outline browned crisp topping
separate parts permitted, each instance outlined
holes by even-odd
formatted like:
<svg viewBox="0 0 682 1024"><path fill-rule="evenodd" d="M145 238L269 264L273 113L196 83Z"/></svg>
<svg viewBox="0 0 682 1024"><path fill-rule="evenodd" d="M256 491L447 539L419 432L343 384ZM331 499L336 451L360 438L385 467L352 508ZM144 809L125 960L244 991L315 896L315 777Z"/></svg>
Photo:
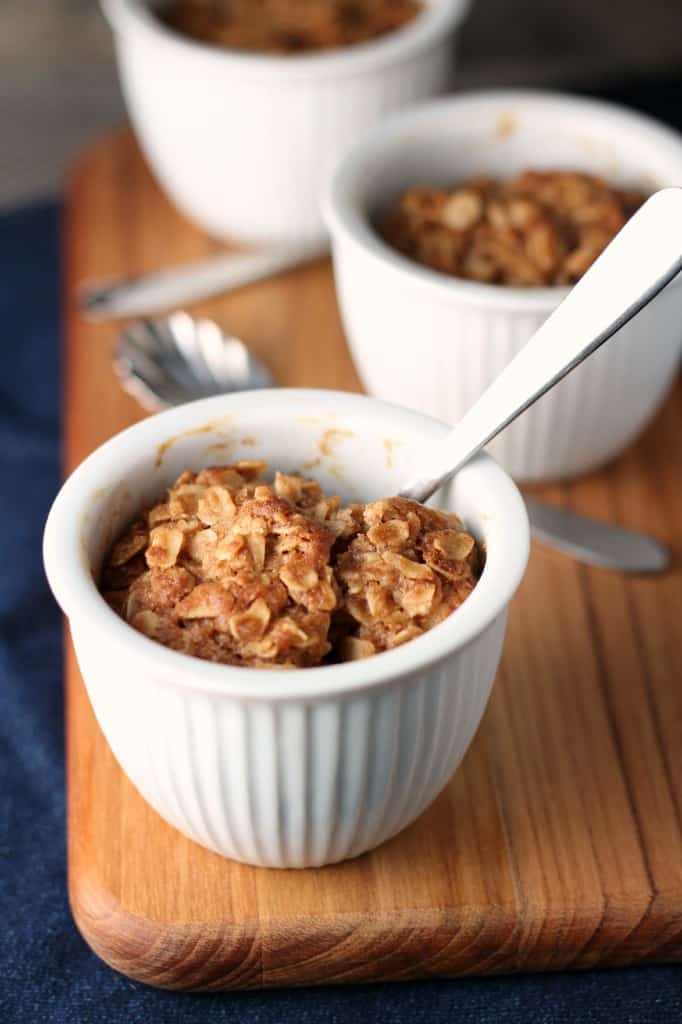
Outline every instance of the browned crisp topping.
<svg viewBox="0 0 682 1024"><path fill-rule="evenodd" d="M476 543L453 514L432 510L406 499L394 498L365 505L342 506L340 497L326 497L316 481L277 472L272 483L263 482L264 462L241 462L182 474L162 501L131 525L111 549L102 576L102 592L114 609L132 626L168 647L208 660L240 666L292 668L369 656L404 643L440 622L466 598L475 585L482 564Z"/></svg>
<svg viewBox="0 0 682 1024"><path fill-rule="evenodd" d="M485 283L518 286L568 285L580 278L645 199L643 192L613 187L599 177L575 172L527 170L505 183L481 176L449 189L413 187L400 196L380 229L383 237L390 245L418 262L449 275Z"/></svg>
<svg viewBox="0 0 682 1024"><path fill-rule="evenodd" d="M390 649L418 636L440 622L464 601L474 588L481 566L478 548L455 515L427 508L414 501L402 498L392 498L363 506L361 528L338 558L335 572L343 595L342 613L352 621L341 641L344 658L355 658Z"/></svg>
<svg viewBox="0 0 682 1024"><path fill-rule="evenodd" d="M174 30L197 40L232 49L273 54L290 54L339 48L371 40L401 27L415 18L422 8L422 0L176 0L160 16Z"/></svg>

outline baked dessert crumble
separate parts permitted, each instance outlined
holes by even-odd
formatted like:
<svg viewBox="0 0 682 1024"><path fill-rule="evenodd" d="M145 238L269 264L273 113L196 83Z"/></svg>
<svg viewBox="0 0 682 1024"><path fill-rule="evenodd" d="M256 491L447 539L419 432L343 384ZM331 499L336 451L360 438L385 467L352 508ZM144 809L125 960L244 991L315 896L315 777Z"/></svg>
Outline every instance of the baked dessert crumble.
<svg viewBox="0 0 682 1024"><path fill-rule="evenodd" d="M479 176L451 188L413 187L399 196L379 230L387 243L415 261L449 275L483 283L525 287L575 284L645 199L643 191L613 187L600 177L576 172L528 170L505 182Z"/></svg>
<svg viewBox="0 0 682 1024"><path fill-rule="evenodd" d="M475 587L483 563L478 546L453 513L433 510L403 497L343 506L339 497L326 497L316 481L277 472L271 484L262 479L265 463L252 461L182 473L163 500L130 525L110 551L102 575L101 590L112 607L135 628L168 647L204 659L232 665L265 668L301 668L364 657L395 647L434 627L461 604Z"/></svg>

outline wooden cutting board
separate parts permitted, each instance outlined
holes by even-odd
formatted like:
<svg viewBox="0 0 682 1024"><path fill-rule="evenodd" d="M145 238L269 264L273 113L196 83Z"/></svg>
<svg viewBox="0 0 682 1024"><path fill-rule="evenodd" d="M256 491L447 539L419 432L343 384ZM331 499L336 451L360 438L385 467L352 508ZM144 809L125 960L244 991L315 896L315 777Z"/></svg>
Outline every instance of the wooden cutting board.
<svg viewBox="0 0 682 1024"><path fill-rule="evenodd" d="M675 569L663 578L629 578L584 566L535 546L526 579L512 607L505 653L489 709L465 761L445 791L415 825L374 852L348 863L317 870L279 871L247 867L221 858L188 841L160 819L122 774L95 722L70 646L67 653L69 887L74 916L86 940L106 962L133 978L169 988L247 988L555 969L682 960L682 644L680 437L682 433L682 391L679 387L641 441L607 470L568 486L547 487L537 493L582 512L652 532L675 549ZM101 140L81 159L71 180L66 215L66 463L71 470L97 445L144 414L119 388L110 366L117 325L88 323L79 315L74 296L77 283L90 275L131 274L210 254L217 247L178 216L159 193L127 131ZM242 337L267 361L281 384L360 389L344 343L329 264L324 262L196 307Z"/></svg>

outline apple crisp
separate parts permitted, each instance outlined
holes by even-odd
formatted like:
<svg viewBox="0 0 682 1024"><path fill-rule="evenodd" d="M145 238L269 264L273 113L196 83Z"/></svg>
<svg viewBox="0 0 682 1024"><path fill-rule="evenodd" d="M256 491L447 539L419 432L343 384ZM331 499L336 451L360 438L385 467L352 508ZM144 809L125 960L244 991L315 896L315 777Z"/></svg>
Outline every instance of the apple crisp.
<svg viewBox="0 0 682 1024"><path fill-rule="evenodd" d="M368 41L400 28L415 18L422 8L422 0L177 0L160 14L165 23L175 31L200 41L236 50L285 55L334 49Z"/></svg>
<svg viewBox="0 0 682 1024"><path fill-rule="evenodd" d="M174 650L219 663L265 668L301 668L364 657L398 646L438 624L465 600L476 584L482 565L480 550L456 516L399 497L362 505L342 505L340 497L326 497L316 481L277 472L272 483L262 480L263 462L241 462L182 474L160 502L129 526L110 551L102 574L101 589L109 604L134 628Z"/></svg>
<svg viewBox="0 0 682 1024"><path fill-rule="evenodd" d="M452 188L413 187L399 197L380 228L383 238L392 246L415 261L449 275L484 283L524 287L575 284L646 198L641 191L613 187L600 177L575 172L528 170L505 182L479 176Z"/></svg>

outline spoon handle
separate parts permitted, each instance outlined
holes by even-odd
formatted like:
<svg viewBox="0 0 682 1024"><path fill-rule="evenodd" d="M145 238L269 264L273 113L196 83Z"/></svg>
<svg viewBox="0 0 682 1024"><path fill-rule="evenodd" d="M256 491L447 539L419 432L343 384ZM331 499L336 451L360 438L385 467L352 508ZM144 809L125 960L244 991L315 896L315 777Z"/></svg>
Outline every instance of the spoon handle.
<svg viewBox="0 0 682 1024"><path fill-rule="evenodd" d="M80 293L80 304L85 314L92 319L144 316L163 310L188 304L274 276L319 258L326 253L321 245L300 245L252 251L222 254L197 262L173 267L128 279L83 283Z"/></svg>
<svg viewBox="0 0 682 1024"><path fill-rule="evenodd" d="M568 555L581 562L629 573L662 573L670 566L671 557L665 546L650 536L609 523L602 522L576 514L567 509L548 504L524 495L533 537L538 542Z"/></svg>
<svg viewBox="0 0 682 1024"><path fill-rule="evenodd" d="M463 465L520 414L604 343L660 292L682 268L682 188L666 188L651 196L618 234L563 301L434 451L432 460L426 462L426 472L400 493L424 502Z"/></svg>

